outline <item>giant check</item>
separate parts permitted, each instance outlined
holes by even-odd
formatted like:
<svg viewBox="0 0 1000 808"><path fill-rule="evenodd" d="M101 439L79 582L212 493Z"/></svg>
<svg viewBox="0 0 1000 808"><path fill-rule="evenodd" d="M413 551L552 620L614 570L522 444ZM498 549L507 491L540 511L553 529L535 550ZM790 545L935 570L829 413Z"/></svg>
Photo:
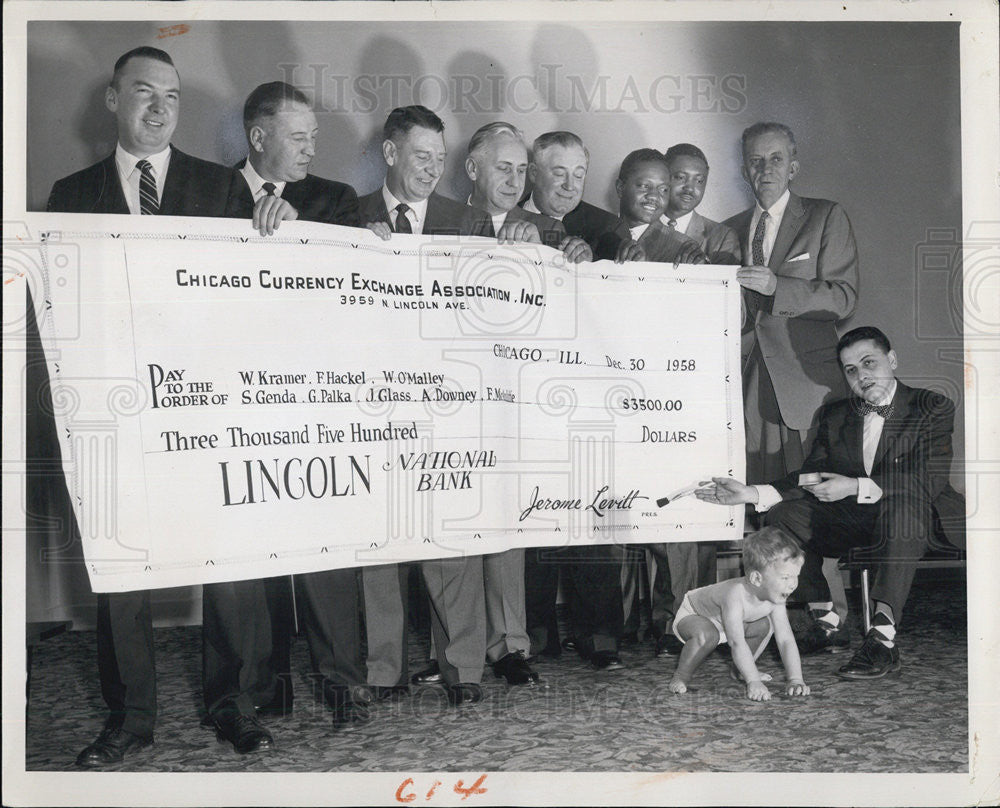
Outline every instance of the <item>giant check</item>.
<svg viewBox="0 0 1000 808"><path fill-rule="evenodd" d="M273 238L259 238L244 221L134 217L41 217L43 272L31 282L46 354L65 471L95 592L223 581L531 546L736 539L742 537L742 510L709 505L688 494L696 482L716 473L741 475L744 454L739 354L740 297L733 267L598 263L567 266L558 252L538 245L499 246L495 241L395 235L388 243L363 230L287 222Z"/></svg>

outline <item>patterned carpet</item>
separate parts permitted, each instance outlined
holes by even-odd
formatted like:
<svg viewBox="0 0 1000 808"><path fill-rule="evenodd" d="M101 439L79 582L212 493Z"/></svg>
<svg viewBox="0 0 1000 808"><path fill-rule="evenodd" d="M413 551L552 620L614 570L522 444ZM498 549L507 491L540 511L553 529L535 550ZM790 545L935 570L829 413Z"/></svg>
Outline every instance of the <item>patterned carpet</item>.
<svg viewBox="0 0 1000 808"><path fill-rule="evenodd" d="M160 713L155 746L130 758L117 771L256 772L377 771L614 771L959 772L968 770L965 581L917 582L898 638L904 665L902 675L872 682L844 682L831 673L848 657L823 655L803 659L804 675L814 694L802 700L775 695L769 703L751 703L728 675L728 663L719 651L707 660L687 695L671 695L665 687L676 662L655 659L651 641L623 647L624 671L597 672L572 653L536 663L542 685L509 689L485 670L485 701L455 710L437 687L416 688L409 698L377 706L374 722L357 730L333 733L326 708L312 697L306 642L296 641L293 662L297 690L294 716L269 721L278 749L266 755L239 756L200 723L200 628L157 629ZM72 632L43 642L35 651L26 740L27 770L71 771L77 753L95 738L105 714L97 682L94 632ZM426 637L416 636L410 649L413 671L420 668L426 655ZM779 683L783 675L778 660L766 651L761 664ZM856 624L852 628L853 648L861 643Z"/></svg>

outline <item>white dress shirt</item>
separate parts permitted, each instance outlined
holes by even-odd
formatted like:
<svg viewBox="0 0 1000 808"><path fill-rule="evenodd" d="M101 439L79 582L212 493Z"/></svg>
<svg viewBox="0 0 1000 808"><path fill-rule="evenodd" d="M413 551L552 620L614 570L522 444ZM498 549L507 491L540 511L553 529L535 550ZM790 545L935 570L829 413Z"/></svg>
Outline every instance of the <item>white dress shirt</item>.
<svg viewBox="0 0 1000 808"><path fill-rule="evenodd" d="M412 233L417 234L422 234L424 222L425 222L428 199L424 199L419 202L413 203L405 203L410 207L406 214L410 222ZM398 199L388 190L387 186L383 184L382 193L394 232L396 228L396 219L398 215L396 208L403 201Z"/></svg>
<svg viewBox="0 0 1000 808"><path fill-rule="evenodd" d="M152 174L155 181L158 201L162 200L162 195L170 159L170 147L168 146L160 152L143 158L137 157L126 151L119 142L114 155L122 188L131 215L141 215L141 209L139 189L141 172L135 165L142 159L148 160L152 168Z"/></svg>
<svg viewBox="0 0 1000 808"><path fill-rule="evenodd" d="M248 158L240 171L248 185L253 197L254 202L267 195L266 191L263 188L263 184L268 181L261 177L252 165ZM286 184L284 181L271 183L275 186L274 195L280 197Z"/></svg>
<svg viewBox="0 0 1000 808"><path fill-rule="evenodd" d="M675 220L674 229L680 233L687 234L687 230L693 217L695 211L692 210ZM670 228L670 218L665 212L660 218L660 222L666 227Z"/></svg>
<svg viewBox="0 0 1000 808"><path fill-rule="evenodd" d="M885 419L875 412L865 413L863 421L862 450L865 473L870 474L872 470L878 445L882 435ZM872 504L879 501L883 495L883 490L868 476L858 478L858 486L857 503L862 504ZM758 491L758 500L754 509L759 512L766 511L782 500L781 494L773 486L767 485L752 486ZM880 401L874 402L874 406L885 406L891 403L896 391L897 383L894 378L889 389Z"/></svg>
<svg viewBox="0 0 1000 808"><path fill-rule="evenodd" d="M629 228L631 238L637 242L649 226L649 223L643 223L636 226Z"/></svg>
<svg viewBox="0 0 1000 808"><path fill-rule="evenodd" d="M550 215L548 214L543 214L541 210L534 204L533 197L529 197L529 199L524 203L523 208L526 211L533 213L544 215ZM563 221L564 216L549 216L559 221Z"/></svg>
<svg viewBox="0 0 1000 808"><path fill-rule="evenodd" d="M769 217L765 224L765 232L763 244L764 265L768 266L778 230L791 194L787 188L782 195L771 207L768 211ZM752 241L759 219L764 210L758 202L751 220L747 246L747 255L752 255Z"/></svg>

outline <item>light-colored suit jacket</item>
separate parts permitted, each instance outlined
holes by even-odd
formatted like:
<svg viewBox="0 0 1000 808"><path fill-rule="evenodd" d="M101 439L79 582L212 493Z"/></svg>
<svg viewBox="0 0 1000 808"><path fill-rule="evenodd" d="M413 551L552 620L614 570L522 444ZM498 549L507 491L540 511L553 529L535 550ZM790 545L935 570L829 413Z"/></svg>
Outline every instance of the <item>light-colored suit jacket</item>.
<svg viewBox="0 0 1000 808"><path fill-rule="evenodd" d="M856 305L859 278L857 249L849 219L840 204L828 200L803 198L791 192L768 265L778 278L773 297L745 290L747 313L744 340L744 361L750 357L754 343L758 344L774 389L782 419L788 427L804 431L814 424L821 404L847 395L836 352L837 335L836 322L851 315ZM723 223L735 230L740 240L744 265L752 265L749 228L755 208L750 208Z"/></svg>
<svg viewBox="0 0 1000 808"><path fill-rule="evenodd" d="M697 242L712 264L738 265L742 264L740 241L735 231L727 225L715 222L699 214L695 210L688 224L685 234Z"/></svg>

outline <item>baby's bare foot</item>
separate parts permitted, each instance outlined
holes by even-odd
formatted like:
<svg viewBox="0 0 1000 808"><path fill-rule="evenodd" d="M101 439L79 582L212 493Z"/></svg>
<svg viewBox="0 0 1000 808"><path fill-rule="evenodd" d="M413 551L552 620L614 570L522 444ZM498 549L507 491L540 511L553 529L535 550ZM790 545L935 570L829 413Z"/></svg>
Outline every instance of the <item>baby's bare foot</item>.
<svg viewBox="0 0 1000 808"><path fill-rule="evenodd" d="M670 681L668 686L670 691L674 693L682 694L687 692L686 682L674 676Z"/></svg>

